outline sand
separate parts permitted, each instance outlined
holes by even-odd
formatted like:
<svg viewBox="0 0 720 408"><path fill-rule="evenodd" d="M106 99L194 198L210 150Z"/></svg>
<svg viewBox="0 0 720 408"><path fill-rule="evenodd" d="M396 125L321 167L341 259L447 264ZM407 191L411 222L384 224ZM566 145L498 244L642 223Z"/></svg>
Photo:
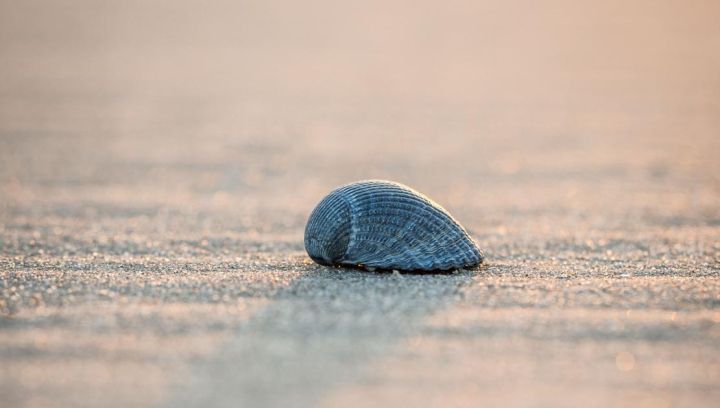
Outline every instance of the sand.
<svg viewBox="0 0 720 408"><path fill-rule="evenodd" d="M86 406L431 406L653 406L713 406L720 397L720 239L720 33L715 2L644 4L560 2L450 3L446 6L372 3L352 9L328 1L310 5L183 2L28 2L0 2L0 403L3 407ZM373 177L403 182L434 198L465 225L488 257L478 270L435 275L396 275L320 267L305 255L302 240L306 218L323 195L340 184Z"/></svg>

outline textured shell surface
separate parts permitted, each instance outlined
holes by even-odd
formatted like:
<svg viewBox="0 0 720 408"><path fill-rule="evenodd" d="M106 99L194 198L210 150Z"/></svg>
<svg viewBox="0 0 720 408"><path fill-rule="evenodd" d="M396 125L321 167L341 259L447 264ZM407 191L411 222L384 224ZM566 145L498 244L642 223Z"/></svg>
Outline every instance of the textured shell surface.
<svg viewBox="0 0 720 408"><path fill-rule="evenodd" d="M310 215L305 231L304 242L307 253L316 262L325 265L351 266L392 270L419 271L447 270L476 266L483 261L483 254L463 227L442 207L422 194L400 183L378 180L369 180L352 183L335 189L319 203Z"/></svg>

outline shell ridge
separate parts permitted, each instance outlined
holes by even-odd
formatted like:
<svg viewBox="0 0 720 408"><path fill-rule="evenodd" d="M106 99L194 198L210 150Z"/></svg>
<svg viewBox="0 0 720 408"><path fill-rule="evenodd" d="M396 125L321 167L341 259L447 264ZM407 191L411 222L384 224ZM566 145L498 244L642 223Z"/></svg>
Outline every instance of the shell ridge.
<svg viewBox="0 0 720 408"><path fill-rule="evenodd" d="M399 243L407 243L411 246L402 254L410 258L410 263L425 267L444 266L443 264L434 265L430 258L438 254L451 261L459 260L454 254L460 242L464 242L465 231L449 213L441 207L429 205L433 202L425 197L414 195L403 189L398 192L381 190L373 195L367 192L371 186L367 186L354 196L365 200L370 206L387 202L395 204L393 210L403 211L405 207L397 202L393 203L392 198L401 199L408 202L400 202L417 211L421 211L427 215L421 218L405 217L410 220L408 228L400 227L401 237L388 236L389 244L380 240L372 240L372 250L355 254L362 262L364 257L371 258L379 249L384 248L388 249L385 256L375 262L380 263L396 263L397 257L392 250ZM425 243L416 237L408 236L408 232L423 233L429 238ZM442 228L451 223L457 230ZM369 222L370 225L383 224L382 220L374 222ZM424 231L419 231L415 228L419 223ZM371 213L378 211L371 208L366 212ZM466 262L468 257L462 256L462 263ZM378 231L378 228L372 228L369 232ZM418 221L424 219L429 222L423 223Z"/></svg>
<svg viewBox="0 0 720 408"><path fill-rule="evenodd" d="M367 229L363 235L358 236L360 242L362 242L364 250L353 253L354 259L358 263L372 264L368 261L376 258L383 253L387 254L371 262L377 264L389 263L394 265L403 261L410 261L409 263L418 267L425 267L432 266L432 263L426 260L441 251L445 256L446 249L441 246L437 245L432 242L426 242L415 235L405 235L402 240L387 234L376 234L384 231L380 228L376 227L372 227ZM400 252L394 251L396 244L405 244L407 250ZM419 233L414 228L417 222L414 222L412 226L407 232L412 232ZM392 240L388 243L383 237L388 237ZM425 233L423 236L430 235ZM370 238L376 235L376 238Z"/></svg>
<svg viewBox="0 0 720 408"><path fill-rule="evenodd" d="M356 221L356 213L355 208L352 202L347 199L344 194L339 194L339 198L347 205L349 212L350 219L349 221L350 227L348 245L347 245L343 254L339 261L342 262L346 260L350 249L355 243L356 239L356 231L355 227Z"/></svg>

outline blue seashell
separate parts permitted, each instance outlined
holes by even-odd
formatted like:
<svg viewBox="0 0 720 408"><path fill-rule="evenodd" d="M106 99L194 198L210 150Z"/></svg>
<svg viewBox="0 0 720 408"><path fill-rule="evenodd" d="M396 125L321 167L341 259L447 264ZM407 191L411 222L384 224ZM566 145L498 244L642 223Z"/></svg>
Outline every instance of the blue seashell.
<svg viewBox="0 0 720 408"><path fill-rule="evenodd" d="M371 270L376 269L415 271L447 270L475 266L483 261L482 253L463 227L442 207L417 191L396 182L375 180L352 183L338 188L325 197L312 212L305 229L304 243L307 253L318 264L363 267Z"/></svg>

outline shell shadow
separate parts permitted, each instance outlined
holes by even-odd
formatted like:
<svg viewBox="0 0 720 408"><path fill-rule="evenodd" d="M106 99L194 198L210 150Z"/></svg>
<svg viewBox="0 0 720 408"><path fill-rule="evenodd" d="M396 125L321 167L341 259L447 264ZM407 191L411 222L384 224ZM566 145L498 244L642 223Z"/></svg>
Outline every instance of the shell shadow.
<svg viewBox="0 0 720 408"><path fill-rule="evenodd" d="M280 263L276 269L300 272L287 285L267 293L269 303L236 328L235 333L216 354L193 366L193 386L178 388L174 398L168 406L182 405L187 406L317 406L330 389L362 380L372 362L381 360L401 347L405 339L424 334L425 319L440 311L451 307L464 298L463 288L473 283L486 266L469 269L442 271L404 271L398 275L389 270L370 271L362 268L343 268L318 265L299 256L290 262Z"/></svg>

